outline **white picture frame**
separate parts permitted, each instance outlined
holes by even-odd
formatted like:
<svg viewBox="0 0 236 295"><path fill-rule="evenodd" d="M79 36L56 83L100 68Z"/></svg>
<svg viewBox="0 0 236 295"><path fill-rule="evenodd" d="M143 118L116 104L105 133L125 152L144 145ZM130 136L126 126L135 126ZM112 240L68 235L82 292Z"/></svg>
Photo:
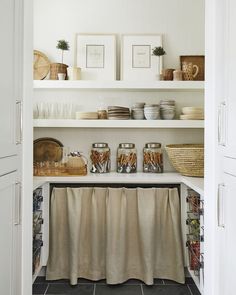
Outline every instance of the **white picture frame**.
<svg viewBox="0 0 236 295"><path fill-rule="evenodd" d="M75 66L81 68L81 80L103 80L105 81L116 80L116 34L91 34L79 33L76 34L75 47L75 53L74 62Z"/></svg>
<svg viewBox="0 0 236 295"><path fill-rule="evenodd" d="M121 80L129 81L133 81L144 80L152 81L156 80L156 76L158 73L158 65L159 59L155 56L152 55L152 49L155 47L162 46L162 34L123 34L121 37Z"/></svg>

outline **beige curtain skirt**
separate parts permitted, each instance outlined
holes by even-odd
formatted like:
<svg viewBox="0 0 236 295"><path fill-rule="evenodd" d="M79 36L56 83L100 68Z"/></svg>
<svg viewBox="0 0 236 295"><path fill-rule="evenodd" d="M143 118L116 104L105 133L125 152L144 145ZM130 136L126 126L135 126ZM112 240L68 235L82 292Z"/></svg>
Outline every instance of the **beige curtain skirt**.
<svg viewBox="0 0 236 295"><path fill-rule="evenodd" d="M106 278L108 284L119 284L131 278L139 279L149 285L153 283L153 278L162 278L174 280L180 283L184 283L184 268L180 218L180 202L177 189L161 188L98 188L85 187L81 188L54 188L51 196L50 223L50 249L46 275L48 280L69 279L72 285L77 284L77 279L81 277L93 280L98 280Z"/></svg>

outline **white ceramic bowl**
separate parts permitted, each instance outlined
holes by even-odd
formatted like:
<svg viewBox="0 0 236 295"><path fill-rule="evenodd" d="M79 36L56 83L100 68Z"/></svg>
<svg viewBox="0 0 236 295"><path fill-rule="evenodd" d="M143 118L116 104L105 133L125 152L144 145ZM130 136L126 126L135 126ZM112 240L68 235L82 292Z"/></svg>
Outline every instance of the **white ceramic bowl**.
<svg viewBox="0 0 236 295"><path fill-rule="evenodd" d="M146 103L141 102L139 103L132 104L134 105L131 107L136 108L143 108L145 104Z"/></svg>
<svg viewBox="0 0 236 295"><path fill-rule="evenodd" d="M175 116L175 113L167 113L165 114L161 114L162 119L167 120L173 120Z"/></svg>
<svg viewBox="0 0 236 295"><path fill-rule="evenodd" d="M149 120L155 120L159 118L159 113L151 113L153 114L148 113L144 113L146 119Z"/></svg>

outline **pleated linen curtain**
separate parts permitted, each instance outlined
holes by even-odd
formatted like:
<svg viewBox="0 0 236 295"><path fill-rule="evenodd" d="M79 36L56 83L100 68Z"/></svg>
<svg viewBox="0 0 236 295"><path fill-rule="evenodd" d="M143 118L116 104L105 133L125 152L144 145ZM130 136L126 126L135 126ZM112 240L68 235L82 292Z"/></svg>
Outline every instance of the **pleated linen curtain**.
<svg viewBox="0 0 236 295"><path fill-rule="evenodd" d="M81 277L93 280L98 280L106 278L108 284L119 284L131 278L139 279L149 285L153 283L153 278L164 278L174 280L180 283L184 283L184 268L180 220L180 203L177 189L161 188L98 188L84 187L82 188L54 188L51 197L50 226L50 249L46 275L48 280L54 280L68 278L72 285L77 284L77 278Z"/></svg>

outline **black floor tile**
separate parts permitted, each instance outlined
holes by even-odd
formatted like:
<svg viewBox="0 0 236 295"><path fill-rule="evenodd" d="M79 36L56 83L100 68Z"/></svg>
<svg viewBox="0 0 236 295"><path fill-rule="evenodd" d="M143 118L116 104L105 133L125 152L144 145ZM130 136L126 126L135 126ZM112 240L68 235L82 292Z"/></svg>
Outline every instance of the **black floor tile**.
<svg viewBox="0 0 236 295"><path fill-rule="evenodd" d="M191 295L191 294L187 286L183 285L182 286L180 285L155 285L153 286L143 286L144 295Z"/></svg>
<svg viewBox="0 0 236 295"><path fill-rule="evenodd" d="M70 280L68 279L60 279L58 280L47 280L46 282L50 284L70 284Z"/></svg>
<svg viewBox="0 0 236 295"><path fill-rule="evenodd" d="M126 285L123 284L119 285L96 285L96 290L95 294L98 295L142 295L141 288L141 286L139 285Z"/></svg>
<svg viewBox="0 0 236 295"><path fill-rule="evenodd" d="M186 277L185 280L185 284L187 284L191 285L195 284L192 278L190 277Z"/></svg>
<svg viewBox="0 0 236 295"><path fill-rule="evenodd" d="M126 285L139 285L143 284L143 282L139 280L135 279L130 279L128 280L122 284Z"/></svg>
<svg viewBox="0 0 236 295"><path fill-rule="evenodd" d="M91 280L83 278L79 278L78 280L78 284L106 284L106 280L104 279L96 281Z"/></svg>
<svg viewBox="0 0 236 295"><path fill-rule="evenodd" d="M56 283L56 284L60 283L69 284L70 282L70 280L68 279L51 280L46 280L46 277L44 276L40 277L37 277L35 281L36 284L46 283L47 285L48 283L52 284Z"/></svg>
<svg viewBox="0 0 236 295"><path fill-rule="evenodd" d="M35 281L35 283L47 283L46 278L45 276L38 276Z"/></svg>
<svg viewBox="0 0 236 295"><path fill-rule="evenodd" d="M189 285L189 289L190 288L193 295L201 295L201 294L195 284L191 285Z"/></svg>
<svg viewBox="0 0 236 295"><path fill-rule="evenodd" d="M154 279L154 285L163 285L163 283L164 283L162 279Z"/></svg>
<svg viewBox="0 0 236 295"><path fill-rule="evenodd" d="M48 284L46 283L35 283L33 286L33 294L44 294L48 286Z"/></svg>
<svg viewBox="0 0 236 295"><path fill-rule="evenodd" d="M70 284L66 284L60 283L59 284L53 283L54 284L49 284L49 287L46 294L49 295L60 295L58 294L63 295L93 295L94 287L94 285L92 284L84 284L72 286Z"/></svg>
<svg viewBox="0 0 236 295"><path fill-rule="evenodd" d="M183 285L175 281L171 280L164 279L163 281L165 285Z"/></svg>

